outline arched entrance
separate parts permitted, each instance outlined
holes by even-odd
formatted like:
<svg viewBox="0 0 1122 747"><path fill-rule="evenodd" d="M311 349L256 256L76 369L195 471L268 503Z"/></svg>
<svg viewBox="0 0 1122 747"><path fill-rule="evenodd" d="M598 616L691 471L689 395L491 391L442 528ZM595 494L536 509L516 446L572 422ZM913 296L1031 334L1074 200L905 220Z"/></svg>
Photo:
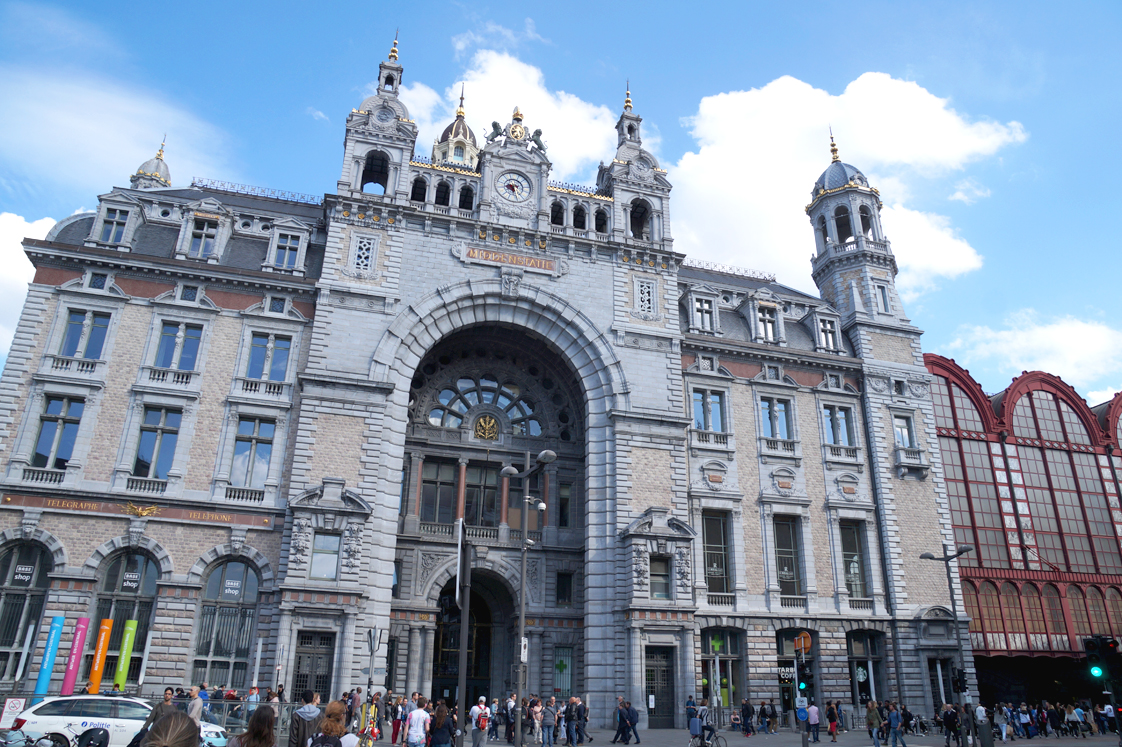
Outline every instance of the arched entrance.
<svg viewBox="0 0 1122 747"><path fill-rule="evenodd" d="M505 586L482 570L474 570L473 575L469 625L467 686L469 703L474 703L481 695L490 698L499 697L508 679L517 622L514 599ZM439 597L432 674L432 697L436 700L444 699L451 705L458 702L459 651L461 626L461 613L455 602L455 578L444 584Z"/></svg>

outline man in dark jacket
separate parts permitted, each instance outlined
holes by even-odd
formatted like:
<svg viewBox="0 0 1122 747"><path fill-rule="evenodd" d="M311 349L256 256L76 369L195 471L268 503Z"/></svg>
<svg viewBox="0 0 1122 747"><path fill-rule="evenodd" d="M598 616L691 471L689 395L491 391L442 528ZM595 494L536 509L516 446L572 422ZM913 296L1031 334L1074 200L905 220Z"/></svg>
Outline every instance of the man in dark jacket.
<svg viewBox="0 0 1122 747"><path fill-rule="evenodd" d="M623 696L617 696L617 708L616 715L617 729L611 741L612 745L622 741L626 742L629 731L627 724L627 714Z"/></svg>
<svg viewBox="0 0 1122 747"><path fill-rule="evenodd" d="M637 729L639 717L638 711L632 705L630 701L625 703L626 709L626 719L632 736L634 737L636 744L641 744ZM625 737L624 744L629 744L629 738Z"/></svg>
<svg viewBox="0 0 1122 747"><path fill-rule="evenodd" d="M576 714L577 740L577 744L583 744L586 739L590 744L594 739L586 733L586 724L588 720L588 709L579 696L577 697Z"/></svg>
<svg viewBox="0 0 1122 747"><path fill-rule="evenodd" d="M745 735L748 736L754 731L754 723L755 709L746 697L742 702L741 713L741 717Z"/></svg>
<svg viewBox="0 0 1122 747"><path fill-rule="evenodd" d="M308 741L318 733L320 723L322 719L322 712L318 707L319 695L310 690L305 690L301 696L303 705L292 714L289 727L288 747L306 747Z"/></svg>
<svg viewBox="0 0 1122 747"><path fill-rule="evenodd" d="M142 730L148 730L163 717L176 712L179 710L173 702L174 692L171 687L166 687L163 696L163 701L155 706L150 712L148 717L142 726Z"/></svg>

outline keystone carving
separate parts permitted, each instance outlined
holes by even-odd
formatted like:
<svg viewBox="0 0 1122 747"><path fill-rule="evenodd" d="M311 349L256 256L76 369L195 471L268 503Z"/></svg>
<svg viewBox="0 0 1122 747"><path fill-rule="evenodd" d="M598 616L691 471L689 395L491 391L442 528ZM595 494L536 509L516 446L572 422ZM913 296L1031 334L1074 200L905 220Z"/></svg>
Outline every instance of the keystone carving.
<svg viewBox="0 0 1122 747"><path fill-rule="evenodd" d="M641 591L646 589L648 584L649 563L647 551L644 548L638 547L633 548L634 557L633 570L635 588Z"/></svg>
<svg viewBox="0 0 1122 747"><path fill-rule="evenodd" d="M675 554L675 571L679 590L684 594L688 594L690 590L691 580L691 562L688 547L677 547Z"/></svg>
<svg viewBox="0 0 1122 747"><path fill-rule="evenodd" d="M312 538L311 531L311 520L306 517L301 517L294 520L292 537L291 542L292 554L298 558L303 557L310 547Z"/></svg>

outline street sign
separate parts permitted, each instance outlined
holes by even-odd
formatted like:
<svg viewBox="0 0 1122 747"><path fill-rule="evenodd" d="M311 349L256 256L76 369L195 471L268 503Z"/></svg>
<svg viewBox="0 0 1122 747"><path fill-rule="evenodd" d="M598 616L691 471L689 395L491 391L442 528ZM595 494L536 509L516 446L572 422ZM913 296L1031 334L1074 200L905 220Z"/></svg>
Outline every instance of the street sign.
<svg viewBox="0 0 1122 747"><path fill-rule="evenodd" d="M807 721L808 717L808 712L806 708L800 706L796 712L797 719L800 721Z"/></svg>
<svg viewBox="0 0 1122 747"><path fill-rule="evenodd" d="M795 702L796 708L805 709L808 705L808 698L804 697L796 697Z"/></svg>
<svg viewBox="0 0 1122 747"><path fill-rule="evenodd" d="M520 661L524 664L528 662L528 638L524 637L521 640Z"/></svg>
<svg viewBox="0 0 1122 747"><path fill-rule="evenodd" d="M795 637L794 642L795 651L800 654L806 655L810 652L812 645L812 638L809 632L804 631Z"/></svg>

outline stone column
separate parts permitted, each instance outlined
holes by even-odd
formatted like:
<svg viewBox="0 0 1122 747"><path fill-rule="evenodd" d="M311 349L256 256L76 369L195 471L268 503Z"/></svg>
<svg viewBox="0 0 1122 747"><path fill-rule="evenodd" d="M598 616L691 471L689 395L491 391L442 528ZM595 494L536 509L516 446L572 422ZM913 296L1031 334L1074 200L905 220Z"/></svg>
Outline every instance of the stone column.
<svg viewBox="0 0 1122 747"><path fill-rule="evenodd" d="M630 667L626 675L627 680L625 692L629 694L624 697L632 702L639 714L640 728L647 729L648 713L647 704L644 695L644 652L642 644L642 630L634 623L629 632L628 643Z"/></svg>
<svg viewBox="0 0 1122 747"><path fill-rule="evenodd" d="M406 688L405 697L409 697L413 691L419 691L420 658L422 653L420 646L421 634L420 627L410 625L407 658Z"/></svg>
<svg viewBox="0 0 1122 747"><path fill-rule="evenodd" d="M427 698L432 697L432 676L434 659L435 639L435 627L427 627L423 630L424 640L424 652L421 665L421 670L419 679L420 685L418 688L419 692Z"/></svg>

